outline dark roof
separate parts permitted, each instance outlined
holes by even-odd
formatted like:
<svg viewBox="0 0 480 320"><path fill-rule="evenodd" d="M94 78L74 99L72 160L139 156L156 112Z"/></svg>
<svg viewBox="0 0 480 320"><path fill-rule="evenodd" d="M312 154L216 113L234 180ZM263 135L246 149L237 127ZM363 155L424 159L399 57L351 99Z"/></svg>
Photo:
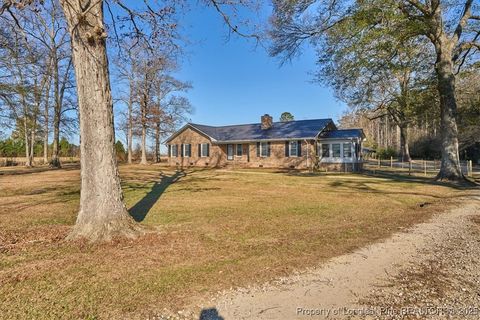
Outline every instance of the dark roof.
<svg viewBox="0 0 480 320"><path fill-rule="evenodd" d="M190 123L186 126L190 126L205 134L219 142L236 141L272 140L299 139L313 139L330 123L334 122L330 119L317 119L315 120L306 120L283 122L274 122L272 128L267 130L261 130L261 123L252 124L225 126L216 127ZM171 140L175 135L168 139Z"/></svg>
<svg viewBox="0 0 480 320"><path fill-rule="evenodd" d="M340 129L338 130L329 131L323 132L320 136L320 138L337 138L341 139L346 138L356 138L358 137L363 138L364 134L362 129Z"/></svg>

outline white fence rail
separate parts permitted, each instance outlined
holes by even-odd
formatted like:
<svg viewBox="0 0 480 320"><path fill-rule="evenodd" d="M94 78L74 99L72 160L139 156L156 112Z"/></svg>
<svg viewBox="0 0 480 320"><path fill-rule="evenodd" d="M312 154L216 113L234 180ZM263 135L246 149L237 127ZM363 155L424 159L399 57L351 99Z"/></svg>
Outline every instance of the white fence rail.
<svg viewBox="0 0 480 320"><path fill-rule="evenodd" d="M370 170L383 169L391 169L393 170L411 173L422 173L425 175L429 175L436 174L440 171L441 161L439 160L420 160L416 159L409 162L402 162L392 158L388 160L374 159L368 159L364 160L364 169ZM462 160L461 163L461 167L463 174L469 176L480 175L480 165L476 164L469 160L468 161Z"/></svg>

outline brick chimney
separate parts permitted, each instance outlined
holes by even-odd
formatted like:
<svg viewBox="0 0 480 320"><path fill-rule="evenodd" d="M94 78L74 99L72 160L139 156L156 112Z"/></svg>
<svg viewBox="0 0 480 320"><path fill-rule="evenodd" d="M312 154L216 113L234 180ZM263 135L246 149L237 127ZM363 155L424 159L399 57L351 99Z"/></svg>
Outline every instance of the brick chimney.
<svg viewBox="0 0 480 320"><path fill-rule="evenodd" d="M268 114L266 114L261 117L261 129L263 130L267 130L272 128L273 126L273 118Z"/></svg>

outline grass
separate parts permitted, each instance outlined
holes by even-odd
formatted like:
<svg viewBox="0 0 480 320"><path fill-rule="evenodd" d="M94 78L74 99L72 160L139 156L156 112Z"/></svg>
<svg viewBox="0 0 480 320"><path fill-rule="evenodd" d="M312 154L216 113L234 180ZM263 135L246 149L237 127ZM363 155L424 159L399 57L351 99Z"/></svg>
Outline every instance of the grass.
<svg viewBox="0 0 480 320"><path fill-rule="evenodd" d="M79 172L75 169L15 173L11 170L0 176L0 310L3 319L27 318L44 319L68 318L89 319L144 318L162 313L164 309L175 310L188 306L206 307L201 303L218 290L264 282L319 264L328 259L389 236L393 232L425 220L433 214L458 203L469 190L434 183L426 179L395 176L381 177L348 174L322 175L252 170L229 171L217 170L195 170L179 172L156 166L122 166L120 170L126 203L135 219L152 232L136 240L117 240L109 244L68 243L63 240L74 223L79 203Z"/></svg>

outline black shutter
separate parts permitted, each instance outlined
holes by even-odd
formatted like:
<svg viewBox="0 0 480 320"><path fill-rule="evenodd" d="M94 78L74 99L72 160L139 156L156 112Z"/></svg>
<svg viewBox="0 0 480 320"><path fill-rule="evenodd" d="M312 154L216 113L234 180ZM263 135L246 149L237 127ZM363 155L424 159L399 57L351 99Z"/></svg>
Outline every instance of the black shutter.
<svg viewBox="0 0 480 320"><path fill-rule="evenodd" d="M184 144L181 144L180 147L181 151L180 149L180 156L183 157L184 157Z"/></svg>
<svg viewBox="0 0 480 320"><path fill-rule="evenodd" d="M289 157L290 153L289 155L289 143L290 145L289 141L286 141L285 144L285 157Z"/></svg>
<svg viewBox="0 0 480 320"><path fill-rule="evenodd" d="M300 140L298 141L297 152L297 156L300 157L302 156L302 141Z"/></svg>
<svg viewBox="0 0 480 320"><path fill-rule="evenodd" d="M200 159L201 155L201 144L198 144L198 156Z"/></svg>
<svg viewBox="0 0 480 320"><path fill-rule="evenodd" d="M267 153L267 157L270 157L270 150L271 144L269 141L268 143L267 146L268 144Z"/></svg>
<svg viewBox="0 0 480 320"><path fill-rule="evenodd" d="M210 157L210 144L207 144L207 157Z"/></svg>
<svg viewBox="0 0 480 320"><path fill-rule="evenodd" d="M168 156L170 159L171 155L171 145L168 145Z"/></svg>
<svg viewBox="0 0 480 320"><path fill-rule="evenodd" d="M257 142L257 149L256 147L257 151L257 157L260 157L260 142Z"/></svg>

